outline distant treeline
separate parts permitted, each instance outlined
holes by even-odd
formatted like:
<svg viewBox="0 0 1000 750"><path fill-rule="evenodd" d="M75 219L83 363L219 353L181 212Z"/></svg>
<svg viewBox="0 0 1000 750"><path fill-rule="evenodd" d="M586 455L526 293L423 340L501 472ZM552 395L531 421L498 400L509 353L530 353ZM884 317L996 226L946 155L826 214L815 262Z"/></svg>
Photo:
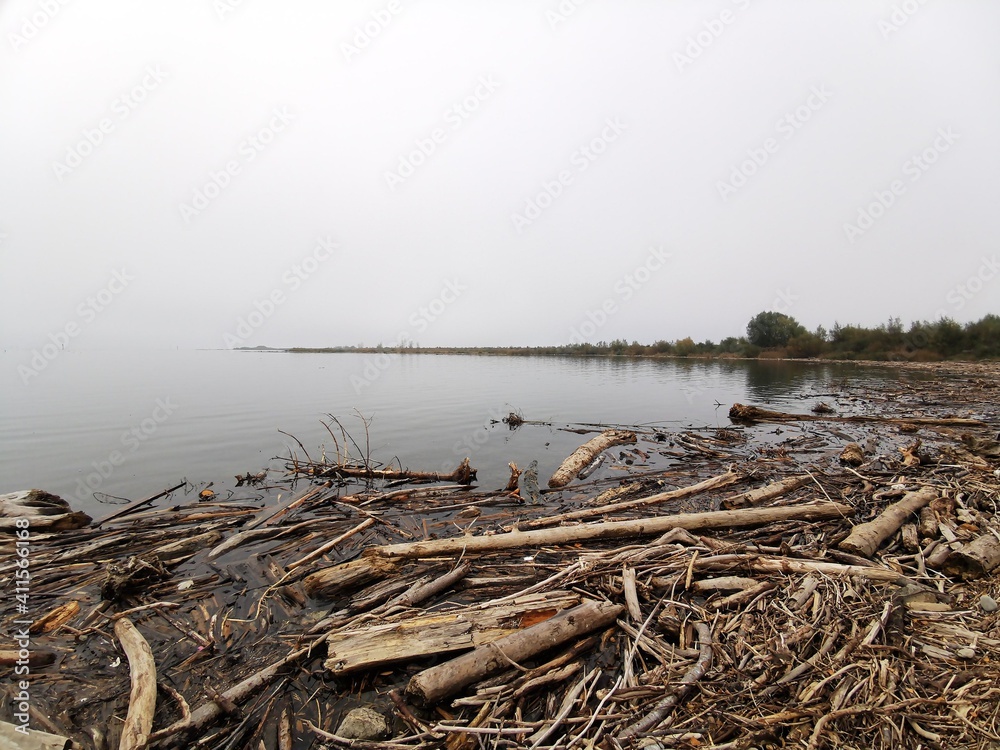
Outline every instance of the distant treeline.
<svg viewBox="0 0 1000 750"><path fill-rule="evenodd" d="M906 329L897 317L874 328L836 323L829 331L821 326L811 333L788 315L769 311L760 313L747 324L746 334L739 337L728 337L717 343L710 340L696 342L690 338L644 344L617 339L609 342L581 343L556 346L521 347L421 347L412 341L400 346L351 346L320 348L291 348L289 352L400 352L482 354L517 356L658 356L749 358L816 358L842 360L921 361L1000 359L1000 315L989 314L977 321L962 325L947 317L934 322L913 322Z"/></svg>

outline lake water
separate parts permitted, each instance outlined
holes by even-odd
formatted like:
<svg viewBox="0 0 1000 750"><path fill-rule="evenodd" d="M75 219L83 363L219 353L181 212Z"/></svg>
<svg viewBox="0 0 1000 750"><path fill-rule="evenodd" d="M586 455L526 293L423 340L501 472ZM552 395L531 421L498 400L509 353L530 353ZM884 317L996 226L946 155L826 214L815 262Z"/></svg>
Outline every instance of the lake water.
<svg viewBox="0 0 1000 750"><path fill-rule="evenodd" d="M479 472L479 486L492 490L505 485L510 460L522 466L537 458L540 476L548 476L585 437L557 429L568 424L661 424L667 428L728 425L727 412L733 402L785 405L804 410L828 390L831 379L846 377L893 377L893 371L827 363L421 355L307 354L224 351L63 351L25 384L17 366L29 364L30 353L6 352L2 355L2 420L0 424L0 492L37 487L64 496L75 507L100 517L114 509L95 500L94 492L132 499L146 497L185 479L197 485L211 481L231 487L234 474L283 466L272 458L300 449L278 429L294 434L314 457L335 448L320 420L334 414L364 449L365 431L357 413L369 418L370 455L376 460L417 470L450 471L467 455ZM511 412L552 424L509 431L504 424L489 424Z"/></svg>

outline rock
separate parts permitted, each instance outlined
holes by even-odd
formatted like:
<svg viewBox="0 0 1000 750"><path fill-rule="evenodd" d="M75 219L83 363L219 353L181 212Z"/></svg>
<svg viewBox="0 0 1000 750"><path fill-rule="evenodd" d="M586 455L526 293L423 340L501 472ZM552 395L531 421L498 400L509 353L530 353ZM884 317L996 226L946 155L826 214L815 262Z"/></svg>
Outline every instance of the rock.
<svg viewBox="0 0 1000 750"><path fill-rule="evenodd" d="M995 599L988 595L982 595L980 599L979 603L982 610L987 613L991 613L997 610L998 604Z"/></svg>
<svg viewBox="0 0 1000 750"><path fill-rule="evenodd" d="M956 651L956 655L958 658L967 660L975 658L976 654L975 650L971 648L965 647L966 648L961 648Z"/></svg>
<svg viewBox="0 0 1000 750"><path fill-rule="evenodd" d="M389 735L389 727L387 721L381 713L369 707L360 707L350 711L344 718L336 732L338 736L348 739L373 740L379 740Z"/></svg>
<svg viewBox="0 0 1000 750"><path fill-rule="evenodd" d="M864 454L860 445L852 442L847 444L844 448L839 458L842 463L857 466L864 462Z"/></svg>

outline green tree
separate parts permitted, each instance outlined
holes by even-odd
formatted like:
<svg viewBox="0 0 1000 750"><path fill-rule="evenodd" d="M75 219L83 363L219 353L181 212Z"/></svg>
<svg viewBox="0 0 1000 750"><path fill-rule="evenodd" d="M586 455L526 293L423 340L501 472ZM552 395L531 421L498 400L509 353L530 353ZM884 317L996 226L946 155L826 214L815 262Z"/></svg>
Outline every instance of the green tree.
<svg viewBox="0 0 1000 750"><path fill-rule="evenodd" d="M757 314L747 325L746 333L748 341L753 345L766 348L784 346L794 336L805 334L806 330L793 318L780 312L766 311Z"/></svg>

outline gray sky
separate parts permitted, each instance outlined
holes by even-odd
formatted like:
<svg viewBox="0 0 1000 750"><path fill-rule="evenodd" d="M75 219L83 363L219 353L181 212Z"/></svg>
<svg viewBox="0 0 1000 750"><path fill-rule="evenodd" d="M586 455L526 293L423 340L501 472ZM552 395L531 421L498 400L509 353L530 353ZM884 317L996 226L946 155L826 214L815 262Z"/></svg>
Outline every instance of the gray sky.
<svg viewBox="0 0 1000 750"><path fill-rule="evenodd" d="M174 0L170 2L2 0L0 15L0 346L30 350L58 340L73 348L389 344L405 335L423 345L536 345L588 340L718 339L741 334L749 317L766 308L786 312L807 326L953 317L963 323L1000 309L1000 178L1000 5L992 0L827 2L614 0L311 2L304 0Z"/></svg>

